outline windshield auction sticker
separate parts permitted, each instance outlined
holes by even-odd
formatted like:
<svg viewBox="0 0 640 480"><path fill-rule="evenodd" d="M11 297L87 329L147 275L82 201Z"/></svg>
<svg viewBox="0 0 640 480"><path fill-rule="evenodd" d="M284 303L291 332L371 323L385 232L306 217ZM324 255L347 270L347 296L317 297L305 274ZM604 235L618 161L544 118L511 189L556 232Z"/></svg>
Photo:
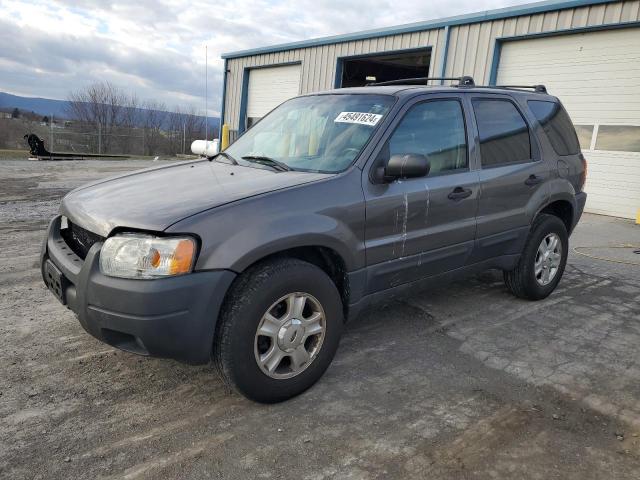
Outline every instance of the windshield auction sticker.
<svg viewBox="0 0 640 480"><path fill-rule="evenodd" d="M334 121L336 123L346 123L359 124L371 126L375 126L384 115L378 114L358 112L341 112Z"/></svg>

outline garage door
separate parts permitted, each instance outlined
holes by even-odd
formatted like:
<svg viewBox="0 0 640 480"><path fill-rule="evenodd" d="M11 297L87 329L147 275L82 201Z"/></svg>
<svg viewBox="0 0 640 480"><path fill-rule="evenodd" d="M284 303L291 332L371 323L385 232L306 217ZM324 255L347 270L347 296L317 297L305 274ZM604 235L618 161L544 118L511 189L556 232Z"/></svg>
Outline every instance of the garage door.
<svg viewBox="0 0 640 480"><path fill-rule="evenodd" d="M251 69L249 73L247 115L247 126L250 126L278 105L283 102L299 94L301 66L298 64L285 66Z"/></svg>
<svg viewBox="0 0 640 480"><path fill-rule="evenodd" d="M505 42L502 47L497 79L497 84L545 84L551 94L559 97L566 107L578 131L583 151L589 165L586 190L589 195L586 210L597 213L634 219L640 203L640 28L624 29Z"/></svg>

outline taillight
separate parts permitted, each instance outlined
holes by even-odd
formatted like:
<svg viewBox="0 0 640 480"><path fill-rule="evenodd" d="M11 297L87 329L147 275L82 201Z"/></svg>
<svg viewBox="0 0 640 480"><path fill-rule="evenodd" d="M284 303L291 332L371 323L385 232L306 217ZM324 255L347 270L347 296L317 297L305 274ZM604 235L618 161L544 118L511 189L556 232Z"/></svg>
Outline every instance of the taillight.
<svg viewBox="0 0 640 480"><path fill-rule="evenodd" d="M580 154L580 161L581 159L583 169L580 178L580 182L579 187L580 191L582 191L586 182L588 167L586 159L583 154Z"/></svg>

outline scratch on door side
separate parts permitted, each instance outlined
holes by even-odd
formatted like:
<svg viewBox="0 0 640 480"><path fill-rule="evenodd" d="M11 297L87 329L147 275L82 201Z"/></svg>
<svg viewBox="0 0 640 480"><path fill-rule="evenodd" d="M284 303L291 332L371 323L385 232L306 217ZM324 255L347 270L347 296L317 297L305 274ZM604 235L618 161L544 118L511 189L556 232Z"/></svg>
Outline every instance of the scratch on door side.
<svg viewBox="0 0 640 480"><path fill-rule="evenodd" d="M405 247L407 234L408 212L408 194L404 193L403 203L404 205L404 212L402 230L402 236L401 255L399 256L403 257L405 252Z"/></svg>
<svg viewBox="0 0 640 480"><path fill-rule="evenodd" d="M430 191L429 187L425 184L426 199L425 214L424 219L426 224L428 225L429 221L430 203ZM422 265L423 256L423 252L422 251L418 257L418 266Z"/></svg>
<svg viewBox="0 0 640 480"><path fill-rule="evenodd" d="M398 227L399 221L399 211L397 208L395 211L395 219L393 233L394 231L394 236L399 231ZM395 257L396 249L396 244L397 242L394 238L393 245L392 256Z"/></svg>
<svg viewBox="0 0 640 480"><path fill-rule="evenodd" d="M429 188L426 184L425 186L426 192L426 200L425 219L425 223L427 223L428 224L430 208L430 192Z"/></svg>

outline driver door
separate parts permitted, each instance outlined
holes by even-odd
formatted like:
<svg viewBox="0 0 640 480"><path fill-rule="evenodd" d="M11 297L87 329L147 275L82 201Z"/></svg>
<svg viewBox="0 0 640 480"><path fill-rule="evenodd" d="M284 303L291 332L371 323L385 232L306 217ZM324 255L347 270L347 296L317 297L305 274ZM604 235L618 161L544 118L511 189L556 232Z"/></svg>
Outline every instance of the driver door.
<svg viewBox="0 0 640 480"><path fill-rule="evenodd" d="M430 95L413 101L399 114L391 131L373 156L375 161L369 163L363 174L363 184L366 206L365 240L367 263L367 293L380 291L464 266L473 249L475 237L479 187L478 173L470 164L471 155L462 96L448 95ZM387 182L377 180L376 170L382 169L390 157L397 154L425 154L430 162L430 174L421 178L399 179Z"/></svg>

